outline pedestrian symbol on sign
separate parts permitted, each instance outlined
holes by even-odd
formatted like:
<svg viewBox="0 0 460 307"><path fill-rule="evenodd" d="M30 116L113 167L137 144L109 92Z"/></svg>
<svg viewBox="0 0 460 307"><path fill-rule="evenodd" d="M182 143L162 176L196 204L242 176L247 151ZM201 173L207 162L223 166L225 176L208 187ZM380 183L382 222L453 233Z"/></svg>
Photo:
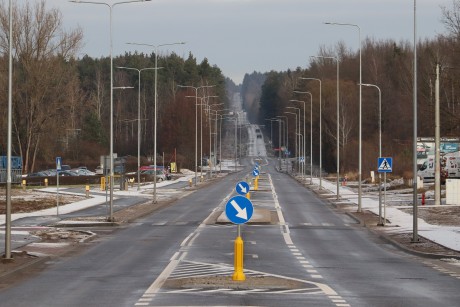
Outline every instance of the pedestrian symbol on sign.
<svg viewBox="0 0 460 307"><path fill-rule="evenodd" d="M378 158L378 172L392 172L392 158L388 157L382 157Z"/></svg>

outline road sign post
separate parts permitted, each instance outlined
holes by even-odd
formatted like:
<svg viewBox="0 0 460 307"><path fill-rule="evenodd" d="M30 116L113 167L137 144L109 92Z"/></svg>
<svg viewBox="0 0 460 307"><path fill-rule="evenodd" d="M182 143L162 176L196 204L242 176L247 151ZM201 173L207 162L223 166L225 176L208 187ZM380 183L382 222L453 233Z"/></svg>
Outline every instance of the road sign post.
<svg viewBox="0 0 460 307"><path fill-rule="evenodd" d="M384 198L383 202L384 212L383 223L382 220L382 205L380 201L379 203L379 224L377 225L384 226L385 226L386 220L386 174L392 172L393 166L393 162L391 157L379 157L378 160L378 172L380 173L384 173Z"/></svg>
<svg viewBox="0 0 460 307"><path fill-rule="evenodd" d="M232 279L236 281L245 281L245 276L243 270L244 243L241 236L241 230L240 225L245 223L249 221L253 214L254 209L252 204L250 200L242 196L238 195L231 198L227 203L225 208L225 212L228 219L233 223L238 225L238 232L237 237L234 242L234 273ZM242 192L240 185L241 181L240 183L236 185L236 190Z"/></svg>
<svg viewBox="0 0 460 307"><path fill-rule="evenodd" d="M62 161L61 157L56 157L56 180L57 186L56 203L57 216L59 216L59 172L61 171L62 167Z"/></svg>

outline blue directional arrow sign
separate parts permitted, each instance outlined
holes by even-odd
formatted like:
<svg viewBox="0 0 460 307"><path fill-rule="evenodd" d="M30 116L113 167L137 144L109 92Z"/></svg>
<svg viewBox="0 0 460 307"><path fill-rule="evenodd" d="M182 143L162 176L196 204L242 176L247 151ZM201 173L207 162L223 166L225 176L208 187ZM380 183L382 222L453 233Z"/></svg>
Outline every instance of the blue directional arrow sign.
<svg viewBox="0 0 460 307"><path fill-rule="evenodd" d="M259 172L260 173L258 169L254 169L252 173L254 177L255 176L259 176Z"/></svg>
<svg viewBox="0 0 460 307"><path fill-rule="evenodd" d="M231 222L235 224L243 224L249 221L253 214L254 210L253 205L251 201L245 197L237 195L233 197L228 201L226 205L225 210L226 215Z"/></svg>
<svg viewBox="0 0 460 307"><path fill-rule="evenodd" d="M248 183L244 181L243 181L236 183L236 192L239 194L244 196L245 195L250 191L250 188Z"/></svg>

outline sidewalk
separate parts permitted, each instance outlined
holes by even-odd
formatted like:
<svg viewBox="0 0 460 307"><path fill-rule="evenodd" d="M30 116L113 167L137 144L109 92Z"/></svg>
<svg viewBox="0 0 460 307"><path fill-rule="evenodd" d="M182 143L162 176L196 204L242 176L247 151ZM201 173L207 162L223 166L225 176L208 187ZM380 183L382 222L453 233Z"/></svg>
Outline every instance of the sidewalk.
<svg viewBox="0 0 460 307"><path fill-rule="evenodd" d="M106 202L106 196L100 193L104 191L98 191L97 195L93 192L90 198L86 199L80 201L59 206L59 214L63 215L95 206L103 204ZM114 190L114 200L119 196L141 196L147 197L149 193L153 190L153 184L149 184L145 185L141 185L139 190L137 190L137 184L125 191L121 191L117 189ZM29 217L52 216L56 216L57 209L54 207L47 209L24 213L16 213L11 215L11 222L22 218ZM173 181L165 181L157 183L157 188L167 186L179 182L189 181L190 179L194 178L194 175L187 175ZM54 194L56 193L56 187L45 188L39 190L41 192L48 192ZM85 195L82 193L71 193L60 190L60 195ZM0 215L0 225L5 225L5 215ZM0 230L0 234L4 234L4 230Z"/></svg>
<svg viewBox="0 0 460 307"><path fill-rule="evenodd" d="M453 250L460 251L460 226L446 226L432 225L427 223L418 217L418 234L427 239ZM394 206L386 205L386 218L387 222L382 230L388 233L413 233L413 216L400 210ZM349 187L339 186L340 202L348 202L357 206L358 200L358 193ZM362 194L362 209L370 211L377 215L379 214L379 203L378 199L372 198L364 192ZM337 192L337 186L335 182L332 182L322 179L322 188L328 191L335 197ZM313 184L319 187L319 178L313 178ZM382 217L384 205L382 199Z"/></svg>

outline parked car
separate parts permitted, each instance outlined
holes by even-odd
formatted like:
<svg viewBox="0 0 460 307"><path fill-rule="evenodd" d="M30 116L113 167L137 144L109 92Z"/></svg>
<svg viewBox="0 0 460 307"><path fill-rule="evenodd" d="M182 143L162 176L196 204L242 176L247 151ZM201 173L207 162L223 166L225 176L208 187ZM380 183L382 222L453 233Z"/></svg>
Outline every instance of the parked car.
<svg viewBox="0 0 460 307"><path fill-rule="evenodd" d="M164 171L160 169L155 170L153 169L147 169L149 170L144 170L139 173L142 175L147 175L148 178L152 178L149 180L153 180L153 176L156 174L156 178L157 182L160 182L168 179Z"/></svg>
<svg viewBox="0 0 460 307"><path fill-rule="evenodd" d="M104 171L102 166L98 166L95 170L95 173L101 175L103 175L103 171Z"/></svg>
<svg viewBox="0 0 460 307"><path fill-rule="evenodd" d="M92 172L86 169L80 168L76 168L78 169L72 169L71 171L75 173L79 176L94 176L97 174L94 172Z"/></svg>
<svg viewBox="0 0 460 307"><path fill-rule="evenodd" d="M48 176L45 172L41 171L37 172L27 174L27 177L44 177Z"/></svg>
<svg viewBox="0 0 460 307"><path fill-rule="evenodd" d="M59 173L59 176L78 176L78 174L70 170L64 170L66 171L61 171L57 172Z"/></svg>

